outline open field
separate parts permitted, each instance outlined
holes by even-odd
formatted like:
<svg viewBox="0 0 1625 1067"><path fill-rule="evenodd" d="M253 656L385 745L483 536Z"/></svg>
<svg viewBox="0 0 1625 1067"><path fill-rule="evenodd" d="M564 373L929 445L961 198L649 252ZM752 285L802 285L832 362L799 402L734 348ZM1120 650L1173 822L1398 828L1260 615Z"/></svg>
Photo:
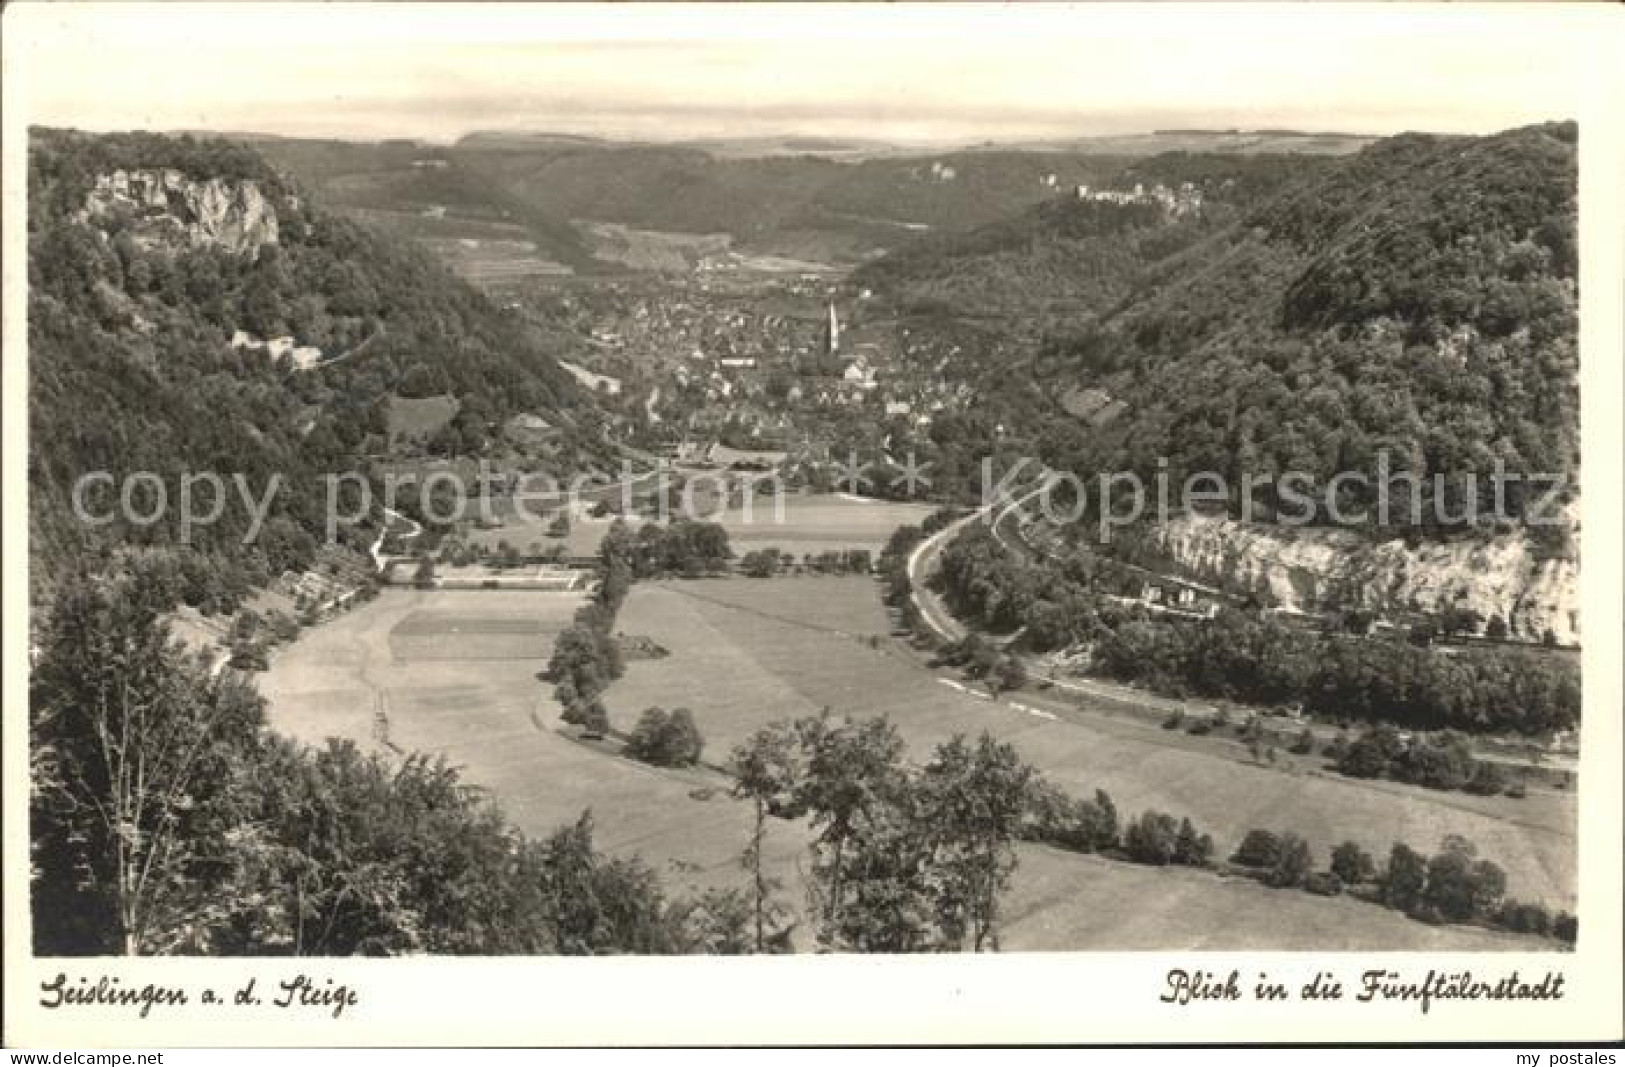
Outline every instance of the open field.
<svg viewBox="0 0 1625 1067"><path fill-rule="evenodd" d="M1309 840L1321 865L1334 845L1349 837L1382 856L1396 840L1432 852L1446 834L1461 834L1508 871L1509 893L1568 909L1575 905L1574 796L1547 792L1521 800L1442 794L1385 782L1365 783L1313 771L1263 767L1221 750L1240 746L1197 743L1130 716L1082 711L1029 692L1011 698L1028 710L955 689L895 644L870 649L863 638L889 632L874 583L861 577L647 583L635 588L619 620L623 631L650 636L673 652L668 659L635 663L607 696L613 719L620 726L649 704L690 706L712 750L726 750L764 722L819 711L890 716L919 758L954 733L988 731L1015 746L1053 781L1077 794L1104 787L1127 816L1150 807L1193 818L1227 854L1251 827L1296 831Z"/></svg>
<svg viewBox="0 0 1625 1067"><path fill-rule="evenodd" d="M849 549L866 549L877 554L897 527L922 522L934 509L925 505L863 500L832 494L786 494L780 507L771 496L756 496L749 512L737 506L711 518L723 525L737 554L769 546L800 556L809 553Z"/></svg>
<svg viewBox="0 0 1625 1067"><path fill-rule="evenodd" d="M477 285L511 281L530 277L568 275L572 268L550 257L534 239L536 235L522 225L500 219L473 217L442 205L426 204L416 210L356 209L356 213L371 223L410 236L441 258L453 271Z"/></svg>
<svg viewBox="0 0 1625 1067"><path fill-rule="evenodd" d="M388 435L392 443L402 439L427 439L449 422L457 413L459 404L456 398L446 395L420 398L391 397L388 410Z"/></svg>
<svg viewBox="0 0 1625 1067"><path fill-rule="evenodd" d="M771 546L798 556L845 549L866 549L877 555L897 526L923 521L934 510L927 505L859 500L832 494L786 494L780 506L772 496L756 496L749 511L737 506L710 515L705 513L696 488L696 507L703 510L697 517L723 524L736 555ZM532 522L509 521L496 528L470 531L468 541L494 549L503 540L523 550L535 542L545 549L561 542L546 535L551 517ZM562 541L571 555L589 555L595 553L612 520L579 518L573 522L570 535Z"/></svg>
<svg viewBox="0 0 1625 1067"><path fill-rule="evenodd" d="M1382 846L1396 836L1429 847L1444 832L1464 832L1507 868L1515 891L1541 897L1534 885L1572 884L1571 840L1546 850L1537 842L1554 834L1343 782L1282 774L1164 745L1115 720L1052 722L950 689L908 653L884 640L876 650L866 640L889 629L871 579L807 578L641 583L623 608L619 630L652 637L673 652L669 659L634 661L606 698L616 728L625 729L650 704L692 707L707 738L707 761L721 761L733 744L764 722L819 710L892 716L919 758L950 732L988 729L1015 744L1051 776L1076 789L1106 787L1129 814L1149 805L1192 815L1227 848L1251 824L1300 829L1312 838L1321 861L1333 827ZM592 808L602 848L645 857L677 894L703 886L745 884L736 859L749 831L747 807L726 797L726 782L707 773L658 771L581 744L561 729L549 686L538 680L553 642L582 598L570 593L386 590L376 600L307 633L280 655L262 681L272 727L313 744L332 734L381 750L374 719L384 712L391 747L443 754L495 797L516 825L531 834L543 834ZM1280 948L1453 949L1528 948L1530 941L1479 930L1429 927L1357 901L1314 898L1200 872L1150 869L1026 845L1007 904L1006 949ZM769 837L769 858L791 902L799 902L805 828L775 821ZM1570 906L1573 897L1551 890L1546 898Z"/></svg>
<svg viewBox="0 0 1625 1067"><path fill-rule="evenodd" d="M553 639L583 600L576 594L472 591L436 592L385 590L376 600L313 630L283 652L261 683L272 728L314 745L330 735L352 739L367 749L382 750L372 727L377 709L388 715L388 741L402 750L443 754L475 784L490 790L513 822L529 834L543 835L592 809L599 846L616 853L638 853L659 870L670 889L743 883L736 857L748 834L749 810L720 790L709 800L693 799L694 777L664 772L588 748L561 732L551 687L536 679L551 652ZM774 858L787 869L803 845L791 828L781 828L772 844Z"/></svg>

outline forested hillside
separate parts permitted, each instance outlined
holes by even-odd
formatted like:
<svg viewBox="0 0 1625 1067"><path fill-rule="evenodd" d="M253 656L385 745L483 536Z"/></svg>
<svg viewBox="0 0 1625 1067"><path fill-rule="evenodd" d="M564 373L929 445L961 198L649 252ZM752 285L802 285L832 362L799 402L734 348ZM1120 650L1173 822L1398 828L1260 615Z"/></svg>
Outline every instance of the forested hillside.
<svg viewBox="0 0 1625 1067"><path fill-rule="evenodd" d="M1257 197L1211 197L1195 217L1164 219L1138 205L1081 204L1041 210L955 241L923 243L867 267L857 278L900 305L936 299L943 314L961 305L980 318L1007 316L1011 329L1036 334L1022 369L1049 401L1050 422L1032 433L1047 459L1083 473L1128 470L1152 479L1162 457L1175 484L1188 472L1217 471L1237 490L1243 472L1262 478L1299 470L1322 486L1342 470L1379 478L1378 457L1420 479L1421 526L1439 534L1465 526L1469 504L1486 516L1494 503L1490 474L1499 462L1510 475L1572 475L1578 463L1575 126L1551 123L1480 138L1403 135L1341 159L1303 161L1291 179ZM1110 425L1066 412L1063 402L1085 388L1116 401ZM1506 485L1506 513L1526 519L1540 489L1521 481ZM1346 515L1374 505L1371 490L1346 482L1337 497ZM1536 531L1549 551L1567 552L1566 534L1547 526ZM1410 499L1398 499L1391 525L1410 527ZM1286 503L1263 489L1254 498L1265 513Z"/></svg>
<svg viewBox="0 0 1625 1067"><path fill-rule="evenodd" d="M540 412L560 430L559 464L568 469L603 449L593 404L534 338L425 252L322 210L249 148L224 142L144 135L92 136L36 129L29 157L30 516L36 595L72 559L112 552L157 554L179 568L177 595L219 611L271 576L308 565L324 530L324 473L364 469L364 458L383 453L388 406L397 392L450 394L460 402L456 444L477 455L509 415ZM267 522L255 544L244 545L251 511L233 486L220 521L191 530L194 551L174 551L182 533L175 507L181 478L190 471L243 476L257 501L275 484ZM163 482L170 507L150 524L121 516L94 528L74 519L71 493L79 477L98 470L115 479L88 497L99 515L115 510L117 488L133 472L152 471ZM156 491L150 484L132 496L141 515L154 511ZM294 346L311 360L301 369L290 357Z"/></svg>

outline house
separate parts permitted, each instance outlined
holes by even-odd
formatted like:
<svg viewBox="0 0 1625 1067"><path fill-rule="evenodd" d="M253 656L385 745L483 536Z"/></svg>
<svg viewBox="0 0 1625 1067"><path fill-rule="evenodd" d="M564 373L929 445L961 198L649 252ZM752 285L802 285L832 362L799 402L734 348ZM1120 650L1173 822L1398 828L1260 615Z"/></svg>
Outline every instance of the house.
<svg viewBox="0 0 1625 1067"><path fill-rule="evenodd" d="M906 401L889 400L885 404L885 414L888 416L906 416L910 414L912 409L911 404Z"/></svg>
<svg viewBox="0 0 1625 1067"><path fill-rule="evenodd" d="M323 355L322 350L315 346L298 346L291 349L288 354L288 358L296 371L303 371L313 369L321 363Z"/></svg>
<svg viewBox="0 0 1625 1067"><path fill-rule="evenodd" d="M268 340L265 344L264 348L273 360L279 360L289 356L296 346L295 338L286 335Z"/></svg>
<svg viewBox="0 0 1625 1067"><path fill-rule="evenodd" d="M859 359L849 364L844 371L842 377L845 382L856 385L864 389L872 389L878 384L875 377L875 371L865 360Z"/></svg>

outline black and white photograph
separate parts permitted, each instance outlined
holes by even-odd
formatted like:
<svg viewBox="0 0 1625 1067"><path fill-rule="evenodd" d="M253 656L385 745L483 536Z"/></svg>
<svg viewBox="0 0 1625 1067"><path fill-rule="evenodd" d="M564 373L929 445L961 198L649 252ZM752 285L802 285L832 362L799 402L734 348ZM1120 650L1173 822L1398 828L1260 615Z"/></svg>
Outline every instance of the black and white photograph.
<svg viewBox="0 0 1625 1067"><path fill-rule="evenodd" d="M1387 1019L1463 1037L1469 1018L1564 1019L1574 1037L1618 1035L1620 891L1619 496L1619 78L1593 60L1622 42L1615 10L1541 5L491 5L64 4L6 11L6 901L9 1008L71 1033L77 1012L168 1027L283 998L341 1036L345 1018L402 1016L359 982L474 956L570 996L572 958L681 956L702 975L780 955L790 981L817 957L925 957L974 977L986 956L1078 967L1075 990L1117 985L1098 960L1144 958L1129 991L1148 1015L1271 997L1263 956L1293 975L1280 999L1342 998L1341 1032L1376 1041ZM201 960L235 968L205 990Z"/></svg>

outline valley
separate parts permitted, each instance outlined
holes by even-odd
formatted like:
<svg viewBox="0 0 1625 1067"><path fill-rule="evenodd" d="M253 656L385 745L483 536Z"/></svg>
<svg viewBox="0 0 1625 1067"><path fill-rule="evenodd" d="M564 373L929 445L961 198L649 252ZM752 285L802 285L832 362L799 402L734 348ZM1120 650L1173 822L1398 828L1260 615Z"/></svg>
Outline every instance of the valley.
<svg viewBox="0 0 1625 1067"><path fill-rule="evenodd" d="M272 847L319 868L387 873L376 897L325 896L331 951L720 951L910 951L991 943L1010 950L1530 950L1572 945L1579 906L1576 761L1580 709L1576 466L1572 127L1551 123L1481 138L1168 133L1099 143L927 151L637 144L477 134L452 145L275 140L249 146L48 131L40 137L34 385L44 444L30 467L44 560L69 561L98 547L110 581L39 588L134 641L174 620L188 647L144 652L205 695L187 708L246 702L220 811L254 811ZM194 548L168 519L82 533L69 507L81 466L184 472L223 457L261 474L299 473L306 488L269 514L229 521ZM1133 520L1081 498L1069 523L1041 516L1030 470L1073 480L1270 476L1258 500L1232 489ZM1417 520L1338 525L1338 515L1375 497L1342 477L1384 471L1400 456ZM943 903L942 864L963 847L1010 866L991 898ZM94 631L61 624L39 653L63 693L85 684ZM1483 465L1557 482L1562 525L1543 528L1532 495L1470 481ZM251 953L306 936L280 913L216 931ZM322 476L351 473L350 517L319 543ZM1299 527L1287 521L1289 471L1335 487ZM979 788L1010 811L991 838L953 814ZM86 396L107 400L111 429L77 435L68 416ZM959 908L983 908L975 938L956 926ZM1476 190L1476 215L1452 207L1461 186ZM864 896L901 886L908 908ZM784 910L763 921L769 884Z"/></svg>
<svg viewBox="0 0 1625 1067"><path fill-rule="evenodd" d="M1314 840L1355 833L1377 846L1463 831L1514 873L1520 893L1569 883L1562 829L1523 828L1498 816L1442 809L1426 800L1275 771L1243 770L1230 760L1167 748L1157 732L1101 714L1050 722L948 688L905 647L891 643L872 579L810 578L659 583L635 591L622 615L622 628L670 648L671 657L635 663L608 693L613 723L625 731L648 704L693 706L707 738L707 764L767 721L818 711L890 716L917 750L958 731L992 730L1066 782L1109 789L1126 807L1234 813L1231 825L1314 829ZM725 778L707 772L661 772L575 741L536 676L576 599L567 594L385 592L377 601L313 632L288 649L264 679L272 727L315 744L331 734L380 745L370 709L387 707L389 746L444 755L498 800L520 828L541 834L591 808L602 846L613 854L641 855L676 886L710 887L742 884L737 857L748 834L747 812L726 796ZM1205 874L1151 870L1025 845L1010 896L1006 948L1031 950L1241 947L1371 949L1425 946L1445 950L1518 949L1521 940L1469 928L1423 928L1388 911L1349 901L1326 902ZM774 870L798 897L796 869L807 840L797 824L775 823L769 836Z"/></svg>

